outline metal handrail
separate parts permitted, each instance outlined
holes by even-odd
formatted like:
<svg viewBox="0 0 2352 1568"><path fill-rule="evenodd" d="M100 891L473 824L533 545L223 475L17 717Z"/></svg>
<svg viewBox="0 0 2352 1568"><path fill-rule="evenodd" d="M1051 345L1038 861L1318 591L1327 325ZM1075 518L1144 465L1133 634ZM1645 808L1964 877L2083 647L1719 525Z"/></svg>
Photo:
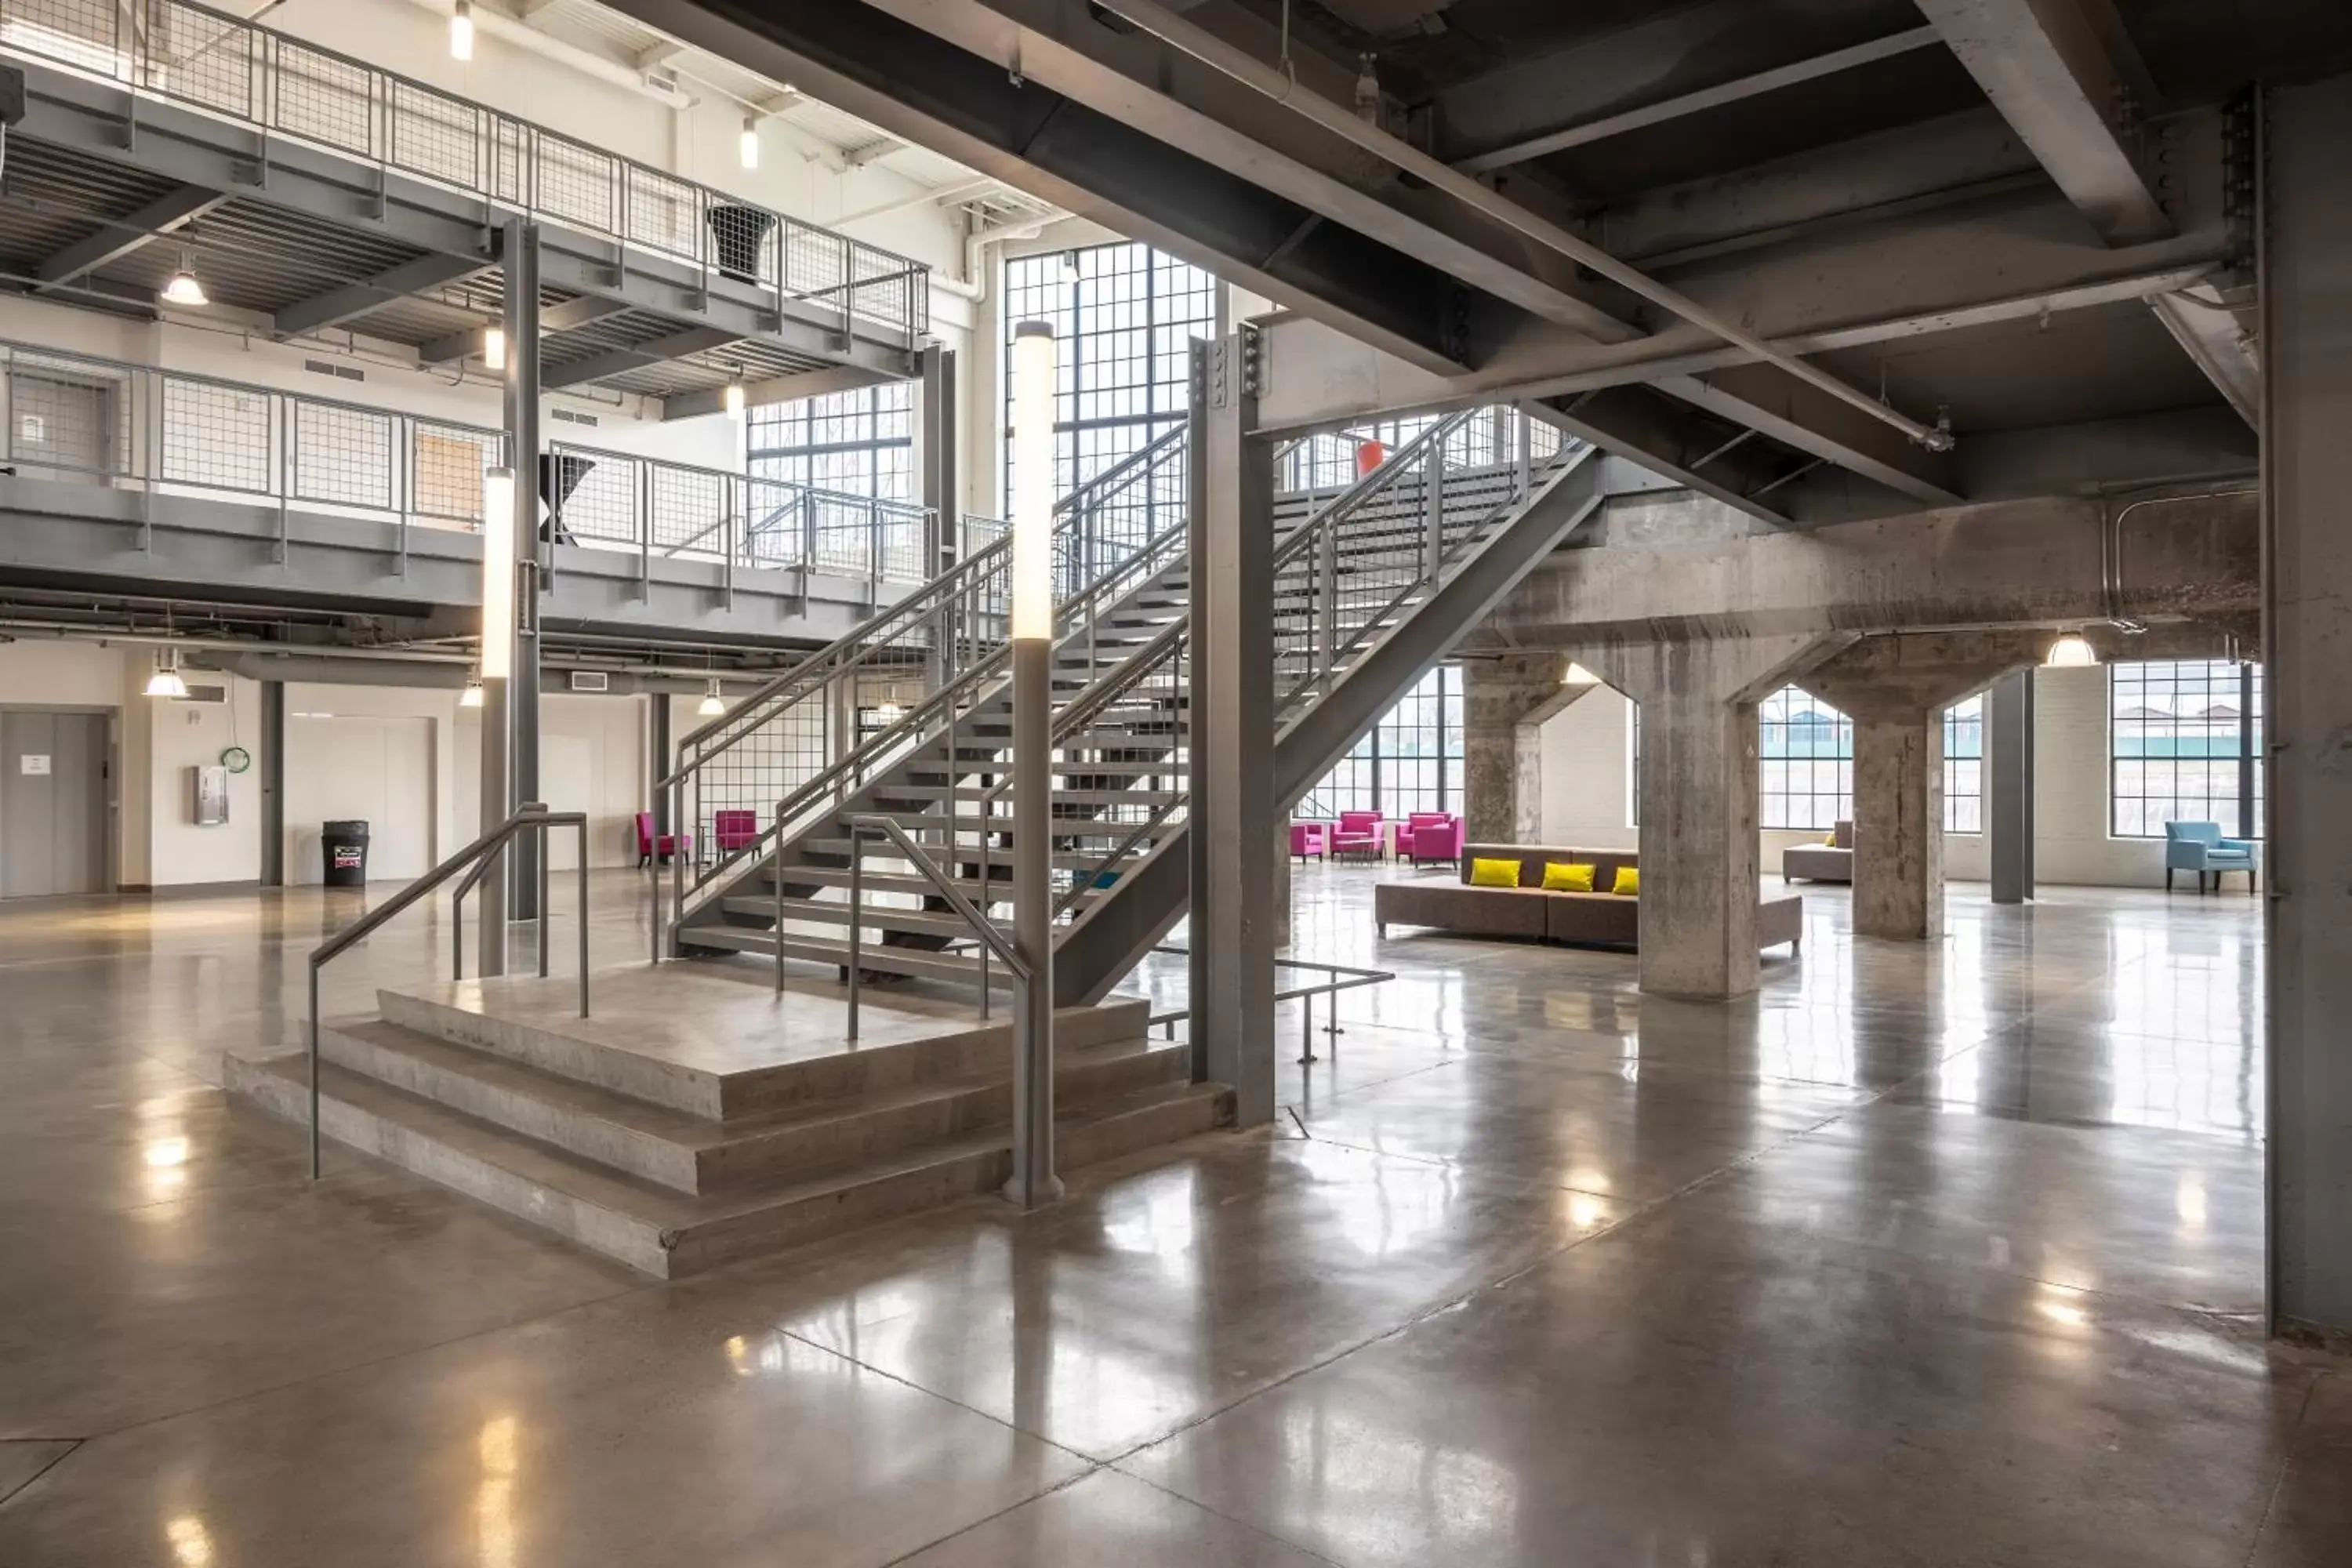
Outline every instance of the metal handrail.
<svg viewBox="0 0 2352 1568"><path fill-rule="evenodd" d="M1272 961L1276 967L1320 971L1335 977L1324 984L1276 991L1274 1003L1294 1000L1303 1001L1301 1066L1318 1061L1313 1049L1313 998L1319 994L1336 995L1339 992L1383 983L1397 978L1393 972L1278 956ZM1162 1026L1165 1037L1173 1040L1175 1022L1190 1020L1190 1006L1148 1016L1145 1027ZM1335 1001L1328 1010L1326 1034L1334 1041L1344 1031L1339 1027ZM1150 950L1156 954L1190 958L1190 950L1162 943ZM1336 1061L1336 1042L1331 1047L1331 1058Z"/></svg>
<svg viewBox="0 0 2352 1568"><path fill-rule="evenodd" d="M1026 984L1033 972L1012 942L955 888L951 879L919 847L895 819L877 814L855 814L844 819L850 835L846 1037L854 1042L858 1037L860 994L860 920L862 909L861 837L869 834L888 837L990 951L993 952L1018 983ZM982 994L984 1010L987 982L982 969ZM782 989L781 960L778 970L778 990ZM782 934L779 929L777 947L782 953Z"/></svg>
<svg viewBox="0 0 2352 1568"><path fill-rule="evenodd" d="M541 803L526 803L498 826L448 858L416 880L312 951L309 958L309 1078L310 1176L315 1181L320 1176L320 976L324 965L361 942L465 867L478 866L457 892L460 901L488 867L490 857L521 831L540 831L539 974L548 974L547 829L569 825L579 830L579 980L580 1016L589 1016L588 937L588 849L586 813L550 813Z"/></svg>

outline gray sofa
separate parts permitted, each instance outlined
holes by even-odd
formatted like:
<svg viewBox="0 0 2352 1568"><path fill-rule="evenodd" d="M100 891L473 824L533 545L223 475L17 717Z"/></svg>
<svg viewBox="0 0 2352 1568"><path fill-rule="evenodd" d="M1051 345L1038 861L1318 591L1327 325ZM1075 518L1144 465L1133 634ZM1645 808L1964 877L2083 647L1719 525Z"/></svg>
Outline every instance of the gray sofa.
<svg viewBox="0 0 2352 1568"><path fill-rule="evenodd" d="M1382 938L1391 924L1419 926L1465 935L1526 938L1573 945L1637 948L1639 930L1639 899L1609 892L1620 867L1639 867L1634 852L1535 846L1465 845L1456 881L1384 881L1375 888L1375 921ZM1788 943L1794 952L1801 935L1801 898L1788 896L1761 902L1759 919L1759 948ZM1596 892L1549 892L1540 888L1546 864L1553 861L1594 865ZM1475 860L1509 858L1518 861L1519 885L1513 888L1480 888L1469 884Z"/></svg>
<svg viewBox="0 0 2352 1568"><path fill-rule="evenodd" d="M1835 822L1831 844L1795 845L1782 851L1781 871L1784 880L1803 879L1822 882L1852 883L1853 877L1853 827L1851 819Z"/></svg>

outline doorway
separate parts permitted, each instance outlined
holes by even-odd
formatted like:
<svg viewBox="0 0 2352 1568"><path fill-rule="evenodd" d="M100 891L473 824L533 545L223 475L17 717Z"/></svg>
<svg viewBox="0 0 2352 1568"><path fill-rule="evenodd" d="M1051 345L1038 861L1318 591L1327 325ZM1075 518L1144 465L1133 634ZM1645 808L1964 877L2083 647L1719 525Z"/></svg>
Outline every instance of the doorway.
<svg viewBox="0 0 2352 1568"><path fill-rule="evenodd" d="M0 899L97 893L111 890L109 862L110 742L108 717L104 713L14 710L0 711Z"/></svg>

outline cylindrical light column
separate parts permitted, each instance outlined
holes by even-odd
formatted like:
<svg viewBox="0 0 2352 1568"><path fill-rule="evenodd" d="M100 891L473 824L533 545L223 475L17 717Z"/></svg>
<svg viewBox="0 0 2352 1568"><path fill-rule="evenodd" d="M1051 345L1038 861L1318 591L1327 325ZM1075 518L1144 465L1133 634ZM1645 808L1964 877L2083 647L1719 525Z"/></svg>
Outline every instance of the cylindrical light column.
<svg viewBox="0 0 2352 1568"><path fill-rule="evenodd" d="M519 579L515 540L518 503L515 469L501 466L485 471L480 645L479 818L483 833L507 819L509 784L508 731L509 693L516 659ZM486 978L505 973L507 952L505 854L493 855L480 884L478 904L478 973Z"/></svg>
<svg viewBox="0 0 2352 1568"><path fill-rule="evenodd" d="M1057 353L1051 326L1040 321L1024 321L1016 328L1011 365L1012 575L1013 858L1015 947L1028 973L1017 989L1013 1009L1014 1077L1013 1167L1006 1195L1024 1209L1058 1198L1063 1188L1055 1173L1051 849L1051 668L1055 618L1053 598L1053 413Z"/></svg>

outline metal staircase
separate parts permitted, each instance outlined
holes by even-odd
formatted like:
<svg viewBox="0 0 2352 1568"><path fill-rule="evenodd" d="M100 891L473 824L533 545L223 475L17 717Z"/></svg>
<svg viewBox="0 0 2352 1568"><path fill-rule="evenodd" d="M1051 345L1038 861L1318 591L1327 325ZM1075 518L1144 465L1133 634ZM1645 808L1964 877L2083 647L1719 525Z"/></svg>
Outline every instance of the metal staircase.
<svg viewBox="0 0 2352 1568"><path fill-rule="evenodd" d="M669 791L673 819L704 838L706 861L675 860L654 918L656 956L738 952L845 966L856 880L860 972L976 984L986 1007L989 960L969 925L886 838L855 830L852 818L886 817L902 826L976 910L1010 925L1008 645L1009 541L989 545L685 741ZM1591 452L1514 412L1477 409L1441 420L1352 487L1278 496L1274 562L1276 785L1286 808L1601 500ZM1052 863L1057 879L1055 990L1065 1005L1099 1000L1183 914L1192 732L1188 430L1178 427L1081 489L1058 508Z"/></svg>

